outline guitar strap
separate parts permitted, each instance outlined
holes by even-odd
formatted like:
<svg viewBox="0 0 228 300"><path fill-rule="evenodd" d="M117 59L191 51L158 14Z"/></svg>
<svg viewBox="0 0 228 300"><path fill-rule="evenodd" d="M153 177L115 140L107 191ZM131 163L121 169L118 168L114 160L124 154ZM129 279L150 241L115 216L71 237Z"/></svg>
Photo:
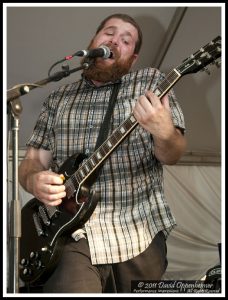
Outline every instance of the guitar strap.
<svg viewBox="0 0 228 300"><path fill-rule="evenodd" d="M103 142L104 142L108 135L110 123L110 119L112 114L115 103L118 93L120 86L120 82L114 84L112 92L108 106L103 122L100 128L96 144L95 148L95 152L99 147Z"/></svg>
<svg viewBox="0 0 228 300"><path fill-rule="evenodd" d="M110 125L110 121L111 117L114 107L119 90L121 82L120 81L116 83L113 86L112 94L111 95L106 113L100 128L96 144L94 151L96 151L102 144L106 139L108 135ZM101 170L102 166L102 165L96 169L94 176L95 174L97 178Z"/></svg>

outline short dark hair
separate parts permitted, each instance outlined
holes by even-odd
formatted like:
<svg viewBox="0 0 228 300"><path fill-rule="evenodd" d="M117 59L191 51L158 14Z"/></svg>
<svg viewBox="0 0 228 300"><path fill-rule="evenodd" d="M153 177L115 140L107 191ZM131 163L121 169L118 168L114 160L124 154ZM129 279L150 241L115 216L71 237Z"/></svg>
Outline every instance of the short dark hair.
<svg viewBox="0 0 228 300"><path fill-rule="evenodd" d="M137 54L139 53L142 43L142 39L143 37L141 29L137 22L130 16L126 14L123 14L117 13L109 16L102 21L97 29L96 34L100 32L98 31L101 31L105 25L105 23L109 20L113 18L121 19L122 21L127 22L131 24L137 29L138 35L138 39L135 46L134 53Z"/></svg>

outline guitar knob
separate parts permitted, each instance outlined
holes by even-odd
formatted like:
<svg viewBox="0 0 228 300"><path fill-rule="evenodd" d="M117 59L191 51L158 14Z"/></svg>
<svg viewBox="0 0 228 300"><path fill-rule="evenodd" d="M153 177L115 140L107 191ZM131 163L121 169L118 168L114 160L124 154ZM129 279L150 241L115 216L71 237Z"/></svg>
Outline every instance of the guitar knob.
<svg viewBox="0 0 228 300"><path fill-rule="evenodd" d="M28 266L29 264L29 260L24 258L22 258L20 262L21 265L24 266Z"/></svg>
<svg viewBox="0 0 228 300"><path fill-rule="evenodd" d="M37 268L35 269L39 269L43 267L41 260L36 260L34 266Z"/></svg>
<svg viewBox="0 0 228 300"><path fill-rule="evenodd" d="M35 251L36 252L32 251L30 254L30 258L32 259L36 259L39 258L39 253Z"/></svg>
<svg viewBox="0 0 228 300"><path fill-rule="evenodd" d="M32 270L28 268L24 268L23 273L23 275L28 276L32 274Z"/></svg>

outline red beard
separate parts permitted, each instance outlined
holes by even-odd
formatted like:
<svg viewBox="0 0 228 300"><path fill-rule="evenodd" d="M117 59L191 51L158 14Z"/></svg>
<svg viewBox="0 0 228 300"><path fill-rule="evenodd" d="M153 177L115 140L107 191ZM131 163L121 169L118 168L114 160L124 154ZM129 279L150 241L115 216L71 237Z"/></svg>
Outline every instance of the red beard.
<svg viewBox="0 0 228 300"><path fill-rule="evenodd" d="M133 56L128 59L129 60L123 61L121 60L119 54L115 49L111 49L114 55L114 59L115 61L110 65L103 65L98 63L101 58L96 59L95 58L93 63L91 64L89 68L84 70L84 74L88 79L101 82L104 83L110 82L114 82L121 78L124 75L128 73L131 67L134 58ZM82 62L83 63L87 61L86 57Z"/></svg>

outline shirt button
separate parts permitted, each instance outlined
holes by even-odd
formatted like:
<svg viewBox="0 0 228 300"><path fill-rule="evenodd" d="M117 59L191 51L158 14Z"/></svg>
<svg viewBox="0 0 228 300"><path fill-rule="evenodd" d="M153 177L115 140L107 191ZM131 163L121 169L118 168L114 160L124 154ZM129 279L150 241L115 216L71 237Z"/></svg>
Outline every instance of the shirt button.
<svg viewBox="0 0 228 300"><path fill-rule="evenodd" d="M88 155L90 151L88 150L90 149L86 149L85 152L86 155Z"/></svg>

